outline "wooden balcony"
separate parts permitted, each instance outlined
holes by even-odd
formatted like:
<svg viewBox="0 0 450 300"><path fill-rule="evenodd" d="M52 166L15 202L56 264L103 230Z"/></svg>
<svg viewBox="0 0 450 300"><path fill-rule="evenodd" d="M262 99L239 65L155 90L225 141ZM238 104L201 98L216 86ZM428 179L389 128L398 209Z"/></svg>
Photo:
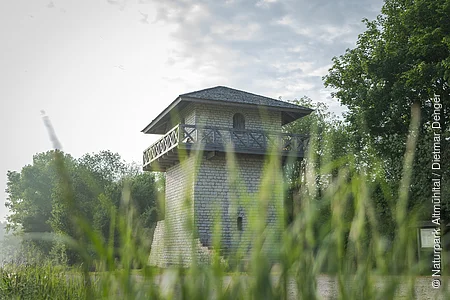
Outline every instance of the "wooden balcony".
<svg viewBox="0 0 450 300"><path fill-rule="evenodd" d="M143 166L144 170L164 171L169 167L178 161L180 156L188 154L191 150L199 150L207 152L215 151L224 152L229 149L237 153L257 154L264 155L271 151L276 150L278 154L285 158L291 156L302 158L304 155L308 138L304 135L281 133L274 133L257 130L239 130L231 128L223 128L207 126L180 124L172 129L143 152Z"/></svg>

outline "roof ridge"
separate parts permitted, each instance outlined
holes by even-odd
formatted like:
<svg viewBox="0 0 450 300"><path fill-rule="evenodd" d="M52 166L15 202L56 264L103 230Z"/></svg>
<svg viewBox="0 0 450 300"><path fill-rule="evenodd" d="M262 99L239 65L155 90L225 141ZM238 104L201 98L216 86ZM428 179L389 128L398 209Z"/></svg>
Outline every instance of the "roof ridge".
<svg viewBox="0 0 450 300"><path fill-rule="evenodd" d="M223 87L240 92L245 92L245 93L260 97L266 98L272 100L283 103L289 103L289 102L273 98L262 95L257 94L250 92L242 90L240 90L228 87L222 86Z"/></svg>
<svg viewBox="0 0 450 300"><path fill-rule="evenodd" d="M227 88L224 86L216 86L214 87L205 88L203 89L194 91L178 95L180 96L178 97L185 96L191 94L192 94L205 91L208 90L214 89L219 87L223 87Z"/></svg>

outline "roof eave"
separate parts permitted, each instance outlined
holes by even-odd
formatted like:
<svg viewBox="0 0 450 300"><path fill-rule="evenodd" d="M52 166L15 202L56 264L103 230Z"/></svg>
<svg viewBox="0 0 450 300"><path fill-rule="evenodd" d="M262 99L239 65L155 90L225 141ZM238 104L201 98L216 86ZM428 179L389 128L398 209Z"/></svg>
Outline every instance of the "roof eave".
<svg viewBox="0 0 450 300"><path fill-rule="evenodd" d="M179 96L167 107L153 120L142 130L140 131L146 134L159 122L174 108L180 103L181 99L181 97Z"/></svg>
<svg viewBox="0 0 450 300"><path fill-rule="evenodd" d="M308 108L306 108L299 112L300 111L292 112L284 111L285 115L286 116L282 116L282 126L293 122L312 113L315 110Z"/></svg>

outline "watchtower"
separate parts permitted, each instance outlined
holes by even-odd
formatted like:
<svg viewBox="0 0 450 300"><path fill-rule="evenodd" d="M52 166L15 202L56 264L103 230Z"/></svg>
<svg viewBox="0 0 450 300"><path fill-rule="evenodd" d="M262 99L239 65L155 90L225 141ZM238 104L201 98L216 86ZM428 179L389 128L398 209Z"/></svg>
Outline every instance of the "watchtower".
<svg viewBox="0 0 450 300"><path fill-rule="evenodd" d="M255 195L260 187L266 156L271 146L277 147L280 157L294 156L301 159L304 155L305 136L282 133L282 126L311 113L311 109L262 96L221 86L180 95L149 124L141 131L147 134L162 134L163 136L143 152L144 171L166 171L165 219L158 222L154 235L149 263L153 265L182 264L189 265L192 253L207 254L212 245L214 222L220 217L222 230L221 237L223 250L231 250L236 247L236 242L250 242L253 238L248 230L249 212L256 209L258 198L244 203L234 201L239 190L245 190L250 195ZM239 179L232 184L229 179L230 168L227 162L227 151L233 151ZM193 234L186 227L186 220L192 220L198 239L192 244ZM276 219L283 216L272 212L267 221L276 227ZM273 201L283 206L283 195L275 195ZM273 179L281 185L282 177ZM280 232L283 228L274 228ZM192 245L199 248L192 250Z"/></svg>

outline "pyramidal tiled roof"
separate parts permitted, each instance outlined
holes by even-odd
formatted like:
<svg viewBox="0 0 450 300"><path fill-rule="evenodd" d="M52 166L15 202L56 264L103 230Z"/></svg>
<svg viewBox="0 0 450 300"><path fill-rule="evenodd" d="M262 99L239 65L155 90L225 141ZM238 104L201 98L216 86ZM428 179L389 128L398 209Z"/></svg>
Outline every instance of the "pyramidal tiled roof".
<svg viewBox="0 0 450 300"><path fill-rule="evenodd" d="M190 103L194 102L201 103L241 106L261 106L281 112L281 121L282 125L289 123L312 112L312 109L290 103L251 93L222 86L218 86L179 95L166 109L165 109L148 125L141 131L145 133L165 134L171 119L171 112L178 112Z"/></svg>
<svg viewBox="0 0 450 300"><path fill-rule="evenodd" d="M310 109L301 106L286 102L263 96L223 86L214 87L192 92L180 95L181 99L186 97L191 98L222 101L235 103L256 105L282 108L295 109L304 109L308 110Z"/></svg>

